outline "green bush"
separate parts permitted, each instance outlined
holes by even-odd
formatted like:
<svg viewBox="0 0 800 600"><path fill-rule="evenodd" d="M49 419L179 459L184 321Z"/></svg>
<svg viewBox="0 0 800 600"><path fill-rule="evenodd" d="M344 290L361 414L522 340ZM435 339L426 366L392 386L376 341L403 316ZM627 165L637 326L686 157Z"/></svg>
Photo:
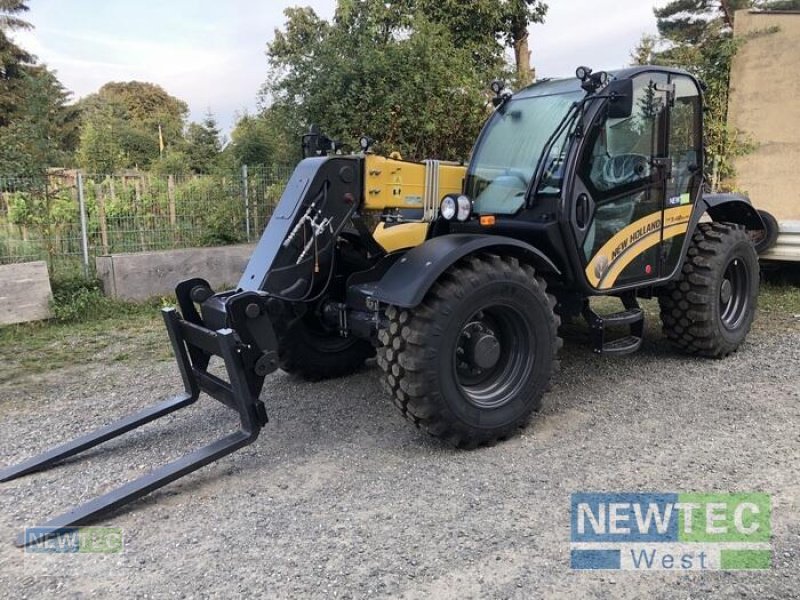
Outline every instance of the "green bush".
<svg viewBox="0 0 800 600"><path fill-rule="evenodd" d="M114 309L113 302L104 295L100 281L95 279L86 279L80 276L73 276L55 279L51 282L53 294L51 306L55 319L62 322L73 322L112 315Z"/></svg>
<svg viewBox="0 0 800 600"><path fill-rule="evenodd" d="M153 298L143 302L135 303L112 299L104 295L101 282L96 279L86 279L80 274L74 272L68 275L63 274L50 278L53 295L51 306L55 320L65 323L71 323L134 316L141 316L147 319L158 318L158 309L176 304L173 297Z"/></svg>

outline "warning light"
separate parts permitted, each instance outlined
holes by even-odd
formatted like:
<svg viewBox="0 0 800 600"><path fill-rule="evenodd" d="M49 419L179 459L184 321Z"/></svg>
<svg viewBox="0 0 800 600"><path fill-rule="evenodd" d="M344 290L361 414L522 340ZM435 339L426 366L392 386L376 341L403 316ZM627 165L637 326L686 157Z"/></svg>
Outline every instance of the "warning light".
<svg viewBox="0 0 800 600"><path fill-rule="evenodd" d="M480 224L485 227L494 226L496 223L496 217L493 215L480 216Z"/></svg>
<svg viewBox="0 0 800 600"><path fill-rule="evenodd" d="M646 265L645 270L646 274L648 275L652 274L653 269L651 265Z"/></svg>

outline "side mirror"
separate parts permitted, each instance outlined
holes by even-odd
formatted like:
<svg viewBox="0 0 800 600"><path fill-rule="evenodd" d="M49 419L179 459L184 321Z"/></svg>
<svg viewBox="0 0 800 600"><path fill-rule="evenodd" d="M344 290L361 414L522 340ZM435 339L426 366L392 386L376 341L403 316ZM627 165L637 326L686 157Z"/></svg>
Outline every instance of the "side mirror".
<svg viewBox="0 0 800 600"><path fill-rule="evenodd" d="M625 79L611 81L602 93L609 96L608 104L609 108L608 118L612 119L625 119L631 117L633 113L634 92L632 79Z"/></svg>

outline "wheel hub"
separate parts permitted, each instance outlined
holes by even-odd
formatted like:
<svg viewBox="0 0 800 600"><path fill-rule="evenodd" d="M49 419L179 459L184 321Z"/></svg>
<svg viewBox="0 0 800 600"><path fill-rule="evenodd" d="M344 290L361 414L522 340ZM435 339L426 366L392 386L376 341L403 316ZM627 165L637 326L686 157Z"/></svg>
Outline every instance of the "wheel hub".
<svg viewBox="0 0 800 600"><path fill-rule="evenodd" d="M720 309L720 318L723 326L730 331L736 330L743 322L749 308L750 302L748 298L749 282L749 276L745 262L738 258L734 258L726 267L720 287L719 299Z"/></svg>
<svg viewBox="0 0 800 600"><path fill-rule="evenodd" d="M502 406L511 400L528 375L533 364L532 334L525 321L517 310L505 305L494 305L478 311L462 326L455 351L454 364L458 385L469 403L481 409L493 409Z"/></svg>
<svg viewBox="0 0 800 600"><path fill-rule="evenodd" d="M733 292L731 281L729 279L725 279L722 283L720 293L720 300L723 304L727 304L730 300L732 298Z"/></svg>
<svg viewBox="0 0 800 600"><path fill-rule="evenodd" d="M457 356L460 368L465 374L478 375L494 367L500 358L501 348L500 343L492 329L483 320L473 320L464 326L460 335L457 350ZM478 319L483 316L479 312Z"/></svg>
<svg viewBox="0 0 800 600"><path fill-rule="evenodd" d="M482 333L477 336L473 336L469 342L467 356L475 365L481 369L490 369L494 367L499 360L501 352L500 344L498 340L493 334Z"/></svg>

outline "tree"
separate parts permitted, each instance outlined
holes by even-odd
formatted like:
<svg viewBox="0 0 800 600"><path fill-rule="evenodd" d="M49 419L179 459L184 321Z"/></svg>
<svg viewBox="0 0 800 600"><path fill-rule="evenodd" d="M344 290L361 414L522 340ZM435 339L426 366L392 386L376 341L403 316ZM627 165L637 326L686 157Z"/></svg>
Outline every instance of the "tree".
<svg viewBox="0 0 800 600"><path fill-rule="evenodd" d="M364 132L379 140L386 151L397 150L410 157L466 158L485 116L485 89L488 73L477 68L471 50L456 45L450 32L443 24L434 22L421 12L404 12L391 3L372 0L340 0L333 22L322 21L311 8L288 9L285 31L278 31L268 50L270 76L262 91L262 101L286 114L296 135L313 123L318 123L329 136L353 143Z"/></svg>
<svg viewBox="0 0 800 600"><path fill-rule="evenodd" d="M15 30L30 29L31 25L18 16L28 10L27 3L19 0L0 0L0 140L0 172L18 175L42 175L48 166L65 165L70 162L70 157L77 141L76 110L68 104L71 94L65 90L53 72L44 67L35 64L35 58L10 40L8 34Z"/></svg>
<svg viewBox="0 0 800 600"><path fill-rule="evenodd" d="M202 123L190 123L186 131L185 153L192 171L196 173L210 173L221 150L220 131L215 118L212 113L208 112Z"/></svg>
<svg viewBox="0 0 800 600"><path fill-rule="evenodd" d="M543 23L549 6L538 0L510 0L503 4L504 8L503 20L506 24L504 32L507 42L514 50L518 83L523 86L530 84L534 80L535 73L531 65L531 53L529 47L529 28L532 23Z"/></svg>
<svg viewBox="0 0 800 600"><path fill-rule="evenodd" d="M231 143L228 148L234 159L236 166L245 165L251 166L271 164L274 159L274 150L265 120L256 116L244 115L238 120L234 129L231 134Z"/></svg>
<svg viewBox="0 0 800 600"><path fill-rule="evenodd" d="M189 158L183 150L172 147L166 149L156 162L154 162L151 168L151 172L158 175L165 176L171 175L176 176L185 176L191 173L190 161Z"/></svg>
<svg viewBox="0 0 800 600"><path fill-rule="evenodd" d="M238 167L243 165L254 166L266 166L291 167L300 157L299 129L291 126L289 112L281 105L275 105L264 109L260 114L254 116L245 114L239 118L231 135L231 142L224 151L232 157L233 166Z"/></svg>
<svg viewBox="0 0 800 600"><path fill-rule="evenodd" d="M655 56L659 40L657 36L649 35L643 35L638 45L631 53L632 65L640 65L640 66L652 64L655 62Z"/></svg>
<svg viewBox="0 0 800 600"><path fill-rule="evenodd" d="M168 148L182 145L184 141L183 129L188 110L187 103L170 95L160 86L150 83L133 81L107 83L96 93L81 100L79 106L82 116L81 141L78 156L82 167L100 173L108 173L108 168L147 168L161 156L160 143L162 138ZM108 157L103 158L103 153L108 153Z"/></svg>
<svg viewBox="0 0 800 600"><path fill-rule="evenodd" d="M77 112L73 106L67 105L70 95L51 71L43 67L33 67L24 69L20 78L20 90L24 99L24 109L15 110L9 123L0 129L3 141L0 148L0 172L21 175L43 174L47 167L68 166L72 163L74 151L78 141Z"/></svg>
<svg viewBox="0 0 800 600"><path fill-rule="evenodd" d="M85 117L81 128L77 156L78 165L92 174L111 174L124 165L125 160L124 152L120 143L117 129L120 125L120 120L114 113L110 106L102 106L94 110L89 117Z"/></svg>
<svg viewBox="0 0 800 600"><path fill-rule="evenodd" d="M132 81L128 82L113 82L107 83L101 87L97 94L99 98L119 107L128 119L150 132L157 138L158 126L161 125L164 137L167 142L181 139L185 120L188 114L188 105L184 101L170 95L161 86L147 82Z"/></svg>
<svg viewBox="0 0 800 600"><path fill-rule="evenodd" d="M534 71L531 66L531 56L529 42L529 25L543 22L549 7L541 0L418 0L416 5L428 19L447 28L456 47L468 50L479 69L498 71L504 62L504 45L514 50L517 85L527 86L534 79ZM415 3L410 1L412 11Z"/></svg>
<svg viewBox="0 0 800 600"><path fill-rule="evenodd" d="M7 31L23 29L31 29L33 25L17 16L28 11L27 0L0 0L0 31Z"/></svg>
<svg viewBox="0 0 800 600"><path fill-rule="evenodd" d="M672 0L662 7L654 9L659 33L659 38L644 37L632 55L636 64L652 63L683 68L691 72L705 83L707 108L705 121L707 172L715 162L722 177L729 177L733 174L732 158L745 152L747 148L736 131L731 129L727 123L728 93L732 61L742 41L732 36L736 10L751 8L764 8L771 3L754 0Z"/></svg>
<svg viewBox="0 0 800 600"><path fill-rule="evenodd" d="M12 113L24 103L21 90L24 67L34 65L34 57L11 41L8 34L16 30L32 28L31 24L21 19L18 15L29 10L25 2L18 0L0 0L0 127L7 125L10 121Z"/></svg>

